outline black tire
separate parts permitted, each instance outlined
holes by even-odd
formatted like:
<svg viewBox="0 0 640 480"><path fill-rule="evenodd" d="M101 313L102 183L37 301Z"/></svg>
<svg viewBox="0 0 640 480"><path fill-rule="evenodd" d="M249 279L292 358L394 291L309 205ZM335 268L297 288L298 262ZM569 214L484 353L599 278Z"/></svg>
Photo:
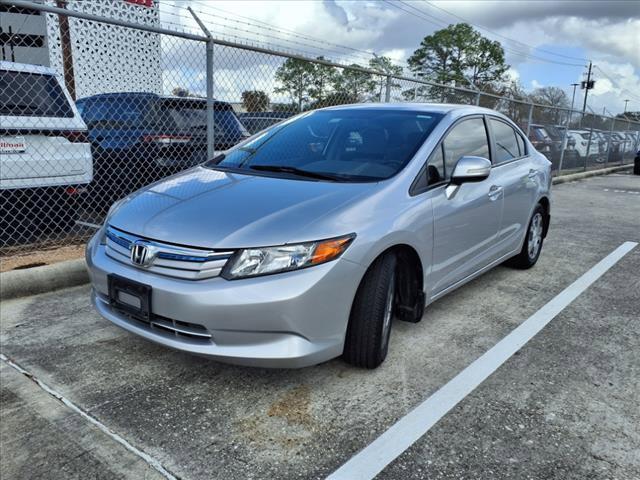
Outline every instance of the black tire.
<svg viewBox="0 0 640 480"><path fill-rule="evenodd" d="M358 367L373 369L379 366L385 360L387 353L396 295L396 258L394 254L388 253L377 259L369 268L359 286L353 303L346 335L343 357L348 363Z"/></svg>
<svg viewBox="0 0 640 480"><path fill-rule="evenodd" d="M527 269L533 267L537 262L542 249L544 238L544 233L545 211L542 205L538 204L535 209L528 224L524 243L520 253L506 262L507 265L514 268L523 269ZM542 222L540 225L541 230L538 247L533 249L534 251L532 255L531 240L536 236L532 234L532 228L537 219Z"/></svg>

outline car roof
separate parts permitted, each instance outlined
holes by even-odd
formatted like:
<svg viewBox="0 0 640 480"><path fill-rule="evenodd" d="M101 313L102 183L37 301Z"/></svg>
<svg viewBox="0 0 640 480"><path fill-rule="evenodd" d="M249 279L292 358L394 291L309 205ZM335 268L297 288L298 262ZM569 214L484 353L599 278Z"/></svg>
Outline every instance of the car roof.
<svg viewBox="0 0 640 480"><path fill-rule="evenodd" d="M103 93L81 98L77 100L77 102L92 99L114 98L123 97L137 97L156 98L165 100L188 101L206 102L206 98L202 97L192 97L168 95L161 95L151 92L113 92L111 93ZM219 104L231 105L228 102L214 99L214 103Z"/></svg>
<svg viewBox="0 0 640 480"><path fill-rule="evenodd" d="M361 103L340 105L323 108L322 110L360 109L385 109L403 111L421 111L425 112L446 114L453 111L466 111L480 113L495 114L500 112L485 108L471 105L432 103L396 102L392 103Z"/></svg>
<svg viewBox="0 0 640 480"><path fill-rule="evenodd" d="M0 61L0 70L12 71L21 72L42 74L55 75L57 73L53 68L37 65L21 63L5 61Z"/></svg>

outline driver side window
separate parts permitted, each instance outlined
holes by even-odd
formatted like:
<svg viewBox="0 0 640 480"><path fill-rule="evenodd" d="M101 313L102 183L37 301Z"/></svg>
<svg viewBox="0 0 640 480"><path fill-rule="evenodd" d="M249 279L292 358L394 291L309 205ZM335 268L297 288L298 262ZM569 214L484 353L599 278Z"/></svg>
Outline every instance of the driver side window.
<svg viewBox="0 0 640 480"><path fill-rule="evenodd" d="M476 156L490 159L489 142L483 118L473 118L458 123L448 134L443 142L443 146L445 173L445 178L449 180L459 159L464 156Z"/></svg>

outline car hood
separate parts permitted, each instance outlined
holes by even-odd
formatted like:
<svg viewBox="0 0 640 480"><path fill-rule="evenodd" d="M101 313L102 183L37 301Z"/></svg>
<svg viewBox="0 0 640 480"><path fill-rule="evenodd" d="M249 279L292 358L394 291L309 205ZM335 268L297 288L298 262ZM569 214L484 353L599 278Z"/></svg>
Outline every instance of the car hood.
<svg viewBox="0 0 640 480"><path fill-rule="evenodd" d="M346 211L357 201L378 189L376 183L355 183L321 182L239 174L198 167L143 188L123 201L109 219L109 224L124 231L151 239L188 246L212 248L235 248L276 245L322 239L354 232L353 220Z"/></svg>

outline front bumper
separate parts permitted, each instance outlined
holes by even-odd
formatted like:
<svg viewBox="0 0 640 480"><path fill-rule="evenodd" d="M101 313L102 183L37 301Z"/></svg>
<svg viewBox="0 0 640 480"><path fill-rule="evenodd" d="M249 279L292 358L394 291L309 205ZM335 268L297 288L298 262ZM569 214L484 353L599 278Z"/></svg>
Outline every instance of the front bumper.
<svg viewBox="0 0 640 480"><path fill-rule="evenodd" d="M115 324L147 339L166 346L230 363L264 367L302 367L316 364L341 355L352 301L366 268L343 258L327 263L298 271L233 281L228 281L219 277L198 281L170 278L120 263L106 255L104 246L99 244L94 237L88 246L86 258L93 288L92 299L94 306L101 315ZM195 339L172 334L166 330L139 322L112 308L109 303L107 275L112 273L152 286L151 311L153 315L168 320L200 325L211 335L211 339Z"/></svg>

